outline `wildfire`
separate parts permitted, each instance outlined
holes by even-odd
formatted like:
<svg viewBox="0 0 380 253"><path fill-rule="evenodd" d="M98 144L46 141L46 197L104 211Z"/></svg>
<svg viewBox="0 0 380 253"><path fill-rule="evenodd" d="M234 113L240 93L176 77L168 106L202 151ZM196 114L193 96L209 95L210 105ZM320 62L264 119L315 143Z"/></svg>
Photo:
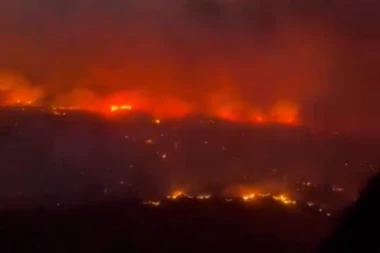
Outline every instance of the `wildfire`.
<svg viewBox="0 0 380 253"><path fill-rule="evenodd" d="M259 199L271 198L285 205L295 205L296 201L292 199L285 194L274 195L270 193L251 193L243 195L242 194L241 198L243 201L248 202ZM189 195L182 191L176 191L172 193L173 194L167 196L167 199L175 200L183 198L195 199L200 200L207 200L211 199L212 195L210 194L204 194L196 195L195 197L191 195ZM225 200L228 202L233 201L231 200L233 199L229 198Z"/></svg>
<svg viewBox="0 0 380 253"><path fill-rule="evenodd" d="M67 114L65 112L55 111L53 111L54 116L55 115L64 116Z"/></svg>
<svg viewBox="0 0 380 253"><path fill-rule="evenodd" d="M250 193L252 194L243 195L240 197L243 201L248 203L252 203L261 199L272 199L286 206L292 206L297 204L297 202L289 197L285 194L273 195L270 193ZM211 194L189 195L182 191L176 191L166 197L166 198L170 200L175 201L182 199L191 199L195 201L206 202L210 200L213 196ZM157 207L161 205L165 205L165 202L148 200L141 203L144 205L149 205L147 206ZM238 198L225 198L223 199L219 199L227 203L240 199ZM331 213L326 212L325 210L319 207L317 210L321 213L325 213L327 216L331 216ZM318 204L311 202L306 202L307 206L312 208Z"/></svg>
<svg viewBox="0 0 380 253"><path fill-rule="evenodd" d="M17 99L16 100L8 101L5 103L5 105L10 106L29 106L33 105L33 101L29 100L25 100Z"/></svg>
<svg viewBox="0 0 380 253"><path fill-rule="evenodd" d="M288 205L292 204L292 205L296 204L296 201L289 199L286 195L282 194L277 196L272 196L273 198L274 199L281 202L286 205Z"/></svg>
<svg viewBox="0 0 380 253"><path fill-rule="evenodd" d="M160 201L147 201L142 203L145 205L148 205L156 207L160 205Z"/></svg>
<svg viewBox="0 0 380 253"><path fill-rule="evenodd" d="M86 105L85 101L77 104L51 105L52 110L80 110L93 112L107 115L119 113L119 112L134 111L144 112L150 114L153 118L152 122L155 124L161 124L163 119L172 118L181 118L193 113L198 113L234 122L240 122L248 124L270 124L274 123L278 124L295 125L299 124L300 120L298 116L298 108L294 103L288 102L278 102L270 108L263 110L259 110L247 104L238 105L226 103L213 105L213 107L208 109L196 104L190 104L178 99L165 98L150 101L144 97L135 95L123 95L117 96L104 100L99 99L95 103ZM34 106L34 100L22 97L20 97L6 103L6 105L15 106Z"/></svg>
<svg viewBox="0 0 380 253"><path fill-rule="evenodd" d="M206 194L202 195L198 195L196 198L200 200L206 200L211 198L211 195L209 194Z"/></svg>
<svg viewBox="0 0 380 253"><path fill-rule="evenodd" d="M168 195L167 198L170 199L175 200L179 198L187 196L184 192L180 191L175 191L172 195Z"/></svg>
<svg viewBox="0 0 380 253"><path fill-rule="evenodd" d="M247 195L243 195L242 197L244 201L247 201L251 200L255 198L255 194L251 194Z"/></svg>
<svg viewBox="0 0 380 253"><path fill-rule="evenodd" d="M169 199L174 200L182 198L195 199L193 198L200 200L207 200L211 199L212 195L210 194L204 194L196 195L195 197L191 195L184 193L186 192L180 191L176 191L166 197Z"/></svg>
<svg viewBox="0 0 380 253"><path fill-rule="evenodd" d="M75 111L84 110L80 107L70 106L65 107L67 106L53 106L52 108L53 112L56 111Z"/></svg>
<svg viewBox="0 0 380 253"><path fill-rule="evenodd" d="M242 199L247 202L248 201L254 200L258 197L262 199L263 198L271 198L282 203L286 205L292 205L296 204L296 201L293 200L288 197L284 194L277 195L273 195L269 193L260 193L254 194L256 193L251 193L242 196Z"/></svg>
<svg viewBox="0 0 380 253"><path fill-rule="evenodd" d="M112 105L111 104L110 109L111 112L122 111L128 110L128 111L132 110L132 106L130 105Z"/></svg>
<svg viewBox="0 0 380 253"><path fill-rule="evenodd" d="M274 123L291 125L298 124L299 121L297 108L289 104L281 103L275 105L272 110L265 113L254 113L249 116L235 111L227 107L216 108L207 113L221 119L236 122L242 122L256 124ZM165 104L154 107L151 106L137 107L138 111L145 111L155 116L159 116L162 118L178 118L183 117L194 111L190 106L171 101ZM109 106L109 112L114 113L122 111L129 111L136 108L126 104L118 105L114 104ZM161 123L161 119L156 119L153 121L156 125Z"/></svg>

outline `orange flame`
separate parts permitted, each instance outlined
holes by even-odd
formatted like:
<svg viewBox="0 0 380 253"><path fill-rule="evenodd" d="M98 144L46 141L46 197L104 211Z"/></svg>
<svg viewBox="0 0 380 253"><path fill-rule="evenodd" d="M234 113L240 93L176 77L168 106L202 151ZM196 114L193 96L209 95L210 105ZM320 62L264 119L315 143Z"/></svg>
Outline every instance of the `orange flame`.
<svg viewBox="0 0 380 253"><path fill-rule="evenodd" d="M192 104L177 98L166 97L156 98L136 92L124 92L113 95L105 99L99 99L83 91L75 93L75 103L71 104L66 101L70 100L66 98L57 101L63 103L54 105L57 108L73 108L106 114L131 111L143 111L153 116L155 124L160 124L162 119L171 118L181 118L193 113L199 113L214 116L221 119L235 122L239 122L251 124L266 124L271 123L291 125L297 125L301 123L298 113L298 108L297 104L291 101L285 100L278 101L268 110L261 110L244 103L235 101L229 102L226 98L221 102L212 102L212 106L207 109L196 103ZM36 93L23 92L19 94L13 92L8 98L6 102L7 105L32 105L36 99ZM83 94L83 101L79 100Z"/></svg>

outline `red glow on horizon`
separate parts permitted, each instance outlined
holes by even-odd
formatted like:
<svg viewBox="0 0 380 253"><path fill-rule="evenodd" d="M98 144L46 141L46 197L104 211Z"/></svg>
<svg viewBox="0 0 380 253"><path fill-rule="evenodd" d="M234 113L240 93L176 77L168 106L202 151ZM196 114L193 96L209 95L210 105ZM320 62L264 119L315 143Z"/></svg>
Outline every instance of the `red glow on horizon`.
<svg viewBox="0 0 380 253"><path fill-rule="evenodd" d="M250 120L249 118L250 122L257 124L263 124L267 122L267 118L263 113L253 112L255 113L251 113Z"/></svg>
<svg viewBox="0 0 380 253"><path fill-rule="evenodd" d="M168 97L143 96L140 92L123 92L104 98L94 98L85 93L77 93L74 100L71 104L66 102L63 104L54 104L53 107L58 108L78 108L82 110L96 112L106 115L116 115L120 112L128 112L133 111L146 112L156 119L176 119L185 117L192 113L213 116L217 118L229 121L252 124L272 124L297 125L302 124L298 114L298 107L295 103L288 101L279 101L268 110L264 111L243 103L236 100L230 103L225 99L226 103L216 103L211 100L211 106L207 107L194 103L192 104L178 98ZM27 99L25 100L17 99L7 105L32 105L31 101ZM81 101L81 94L85 94Z"/></svg>
<svg viewBox="0 0 380 253"><path fill-rule="evenodd" d="M165 99L152 108L151 108L150 112L154 117L163 118L179 118L184 117L191 113L193 111L192 110L191 106L184 102L180 100L176 99Z"/></svg>
<svg viewBox="0 0 380 253"><path fill-rule="evenodd" d="M110 111L113 112L123 110L131 110L133 109L131 105L111 105L110 107Z"/></svg>
<svg viewBox="0 0 380 253"><path fill-rule="evenodd" d="M142 99L139 101L135 99L133 102L135 106L130 105L131 100L124 100L127 102L118 104L115 103L108 105L108 113L117 113L123 111L139 111L146 112L152 115L152 117L161 119L172 118L181 118L193 113L207 114L227 121L247 123L252 124L272 124L270 123L289 125L299 125L300 121L298 117L298 111L297 107L294 103L281 101L277 103L267 112L259 112L255 109L250 108L246 106L248 108L240 108L237 110L231 106L223 105L219 107L213 106L213 110L202 111L196 107L179 99L169 98L163 98L150 101L149 104L146 99ZM248 112L250 111L253 113L244 113L244 111ZM120 96L118 101L121 101Z"/></svg>
<svg viewBox="0 0 380 253"><path fill-rule="evenodd" d="M216 113L214 113L216 116L222 119L230 121L238 121L238 117L237 116L231 109L227 107L223 107L216 111Z"/></svg>

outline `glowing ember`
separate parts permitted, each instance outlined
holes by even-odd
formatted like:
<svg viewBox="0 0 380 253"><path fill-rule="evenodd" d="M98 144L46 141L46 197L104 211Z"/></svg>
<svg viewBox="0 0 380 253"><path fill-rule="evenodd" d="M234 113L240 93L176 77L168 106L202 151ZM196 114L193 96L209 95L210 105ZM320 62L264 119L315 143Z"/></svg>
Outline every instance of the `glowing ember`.
<svg viewBox="0 0 380 253"><path fill-rule="evenodd" d="M110 105L110 111L112 111L113 112L118 110L119 108L120 107L116 105L112 105L111 107Z"/></svg>
<svg viewBox="0 0 380 253"><path fill-rule="evenodd" d="M16 100L10 101L6 103L5 104L5 105L10 106L29 106L33 105L33 102L29 100L27 100L27 101L18 99Z"/></svg>
<svg viewBox="0 0 380 253"><path fill-rule="evenodd" d="M142 203L145 205L148 205L157 207L158 206L160 205L160 201L147 201Z"/></svg>
<svg viewBox="0 0 380 253"><path fill-rule="evenodd" d="M255 194L248 194L250 195L246 195L242 196L243 200L246 201L247 201L251 200L255 198Z"/></svg>
<svg viewBox="0 0 380 253"><path fill-rule="evenodd" d="M177 199L185 196L184 192L180 191L175 191L172 195L168 195L167 198L170 199L175 200Z"/></svg>
<svg viewBox="0 0 380 253"><path fill-rule="evenodd" d="M132 106L128 105L123 105L119 108L122 110L132 110Z"/></svg>
<svg viewBox="0 0 380 253"><path fill-rule="evenodd" d="M286 205L295 204L296 204L296 201L292 200L284 194L277 195L273 195L269 193L249 193L251 194L243 195L242 198L245 201L249 201L257 199L257 197L262 198L260 199L267 198L273 198L273 199L282 203Z"/></svg>
<svg viewBox="0 0 380 253"><path fill-rule="evenodd" d="M110 107L110 111L113 112L119 111L122 110L132 110L132 106L130 105L111 105Z"/></svg>
<svg viewBox="0 0 380 253"><path fill-rule="evenodd" d="M260 196L258 197L265 198L269 197L272 195L269 193L260 193L256 195Z"/></svg>
<svg viewBox="0 0 380 253"><path fill-rule="evenodd" d="M56 115L63 116L67 114L65 112L53 111L53 114Z"/></svg>
<svg viewBox="0 0 380 253"><path fill-rule="evenodd" d="M286 194L274 195L273 195L269 193L249 193L251 194L244 195L240 198L247 202L258 199L271 198L286 205L293 205L297 202L289 198ZM193 199L194 197L190 195L187 195L185 192L181 191L176 191L172 194L167 196L168 199L175 200L181 198L188 198ZM207 200L211 199L212 195L210 194L203 194L195 196L196 199L201 200ZM229 202L233 200L232 198L227 198L226 201Z"/></svg>
<svg viewBox="0 0 380 253"><path fill-rule="evenodd" d="M144 142L148 144L153 144L153 141L150 139L149 139Z"/></svg>
<svg viewBox="0 0 380 253"><path fill-rule="evenodd" d="M344 190L344 188L335 186L333 186L332 189L332 191L337 192L343 192Z"/></svg>
<svg viewBox="0 0 380 253"><path fill-rule="evenodd" d="M185 193L181 191L175 191L172 195L168 195L167 198L173 200L175 200L181 198L186 198L193 199L194 197Z"/></svg>
<svg viewBox="0 0 380 253"><path fill-rule="evenodd" d="M200 200L206 200L211 198L211 195L210 194L207 194L203 195L198 195L196 198Z"/></svg>
<svg viewBox="0 0 380 253"><path fill-rule="evenodd" d="M273 196L273 200L274 199L281 202L286 205L295 204L296 204L296 201L290 199L286 196L283 194L277 196Z"/></svg>
<svg viewBox="0 0 380 253"><path fill-rule="evenodd" d="M53 105L52 110L58 111L56 110L67 111L82 110L84 110L84 108L72 106L54 106Z"/></svg>

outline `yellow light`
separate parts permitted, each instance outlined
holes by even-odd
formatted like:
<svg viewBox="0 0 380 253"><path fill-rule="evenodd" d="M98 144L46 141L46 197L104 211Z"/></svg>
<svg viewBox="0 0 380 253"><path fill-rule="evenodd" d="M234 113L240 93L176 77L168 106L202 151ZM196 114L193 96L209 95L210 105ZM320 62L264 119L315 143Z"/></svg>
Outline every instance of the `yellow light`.
<svg viewBox="0 0 380 253"><path fill-rule="evenodd" d="M277 196L273 196L273 200L274 199L281 202L286 205L292 204L296 204L296 201L294 201L290 199L283 194Z"/></svg>
<svg viewBox="0 0 380 253"><path fill-rule="evenodd" d="M206 200L211 198L211 195L209 194L206 194L202 195L198 195L196 198L200 200Z"/></svg>
<svg viewBox="0 0 380 253"><path fill-rule="evenodd" d="M120 110L132 110L132 106L130 105L120 105L122 106L115 105L111 105L110 107L110 111L113 112Z"/></svg>
<svg viewBox="0 0 380 253"><path fill-rule="evenodd" d="M168 199L172 199L175 200L179 198L180 197L185 196L184 192L180 191L177 191L175 192L171 195L167 196Z"/></svg>
<svg viewBox="0 0 380 253"><path fill-rule="evenodd" d="M111 105L110 107L110 111L114 112L115 111L119 110L119 106L115 105Z"/></svg>
<svg viewBox="0 0 380 253"><path fill-rule="evenodd" d="M156 207L160 205L160 202L158 201L147 201L142 204L147 205L155 206Z"/></svg>
<svg viewBox="0 0 380 253"><path fill-rule="evenodd" d="M255 198L255 194L248 194L250 195L246 195L242 196L242 197L244 201L248 201L254 198Z"/></svg>
<svg viewBox="0 0 380 253"><path fill-rule="evenodd" d="M132 110L132 106L128 105L122 105L121 108L123 110Z"/></svg>

